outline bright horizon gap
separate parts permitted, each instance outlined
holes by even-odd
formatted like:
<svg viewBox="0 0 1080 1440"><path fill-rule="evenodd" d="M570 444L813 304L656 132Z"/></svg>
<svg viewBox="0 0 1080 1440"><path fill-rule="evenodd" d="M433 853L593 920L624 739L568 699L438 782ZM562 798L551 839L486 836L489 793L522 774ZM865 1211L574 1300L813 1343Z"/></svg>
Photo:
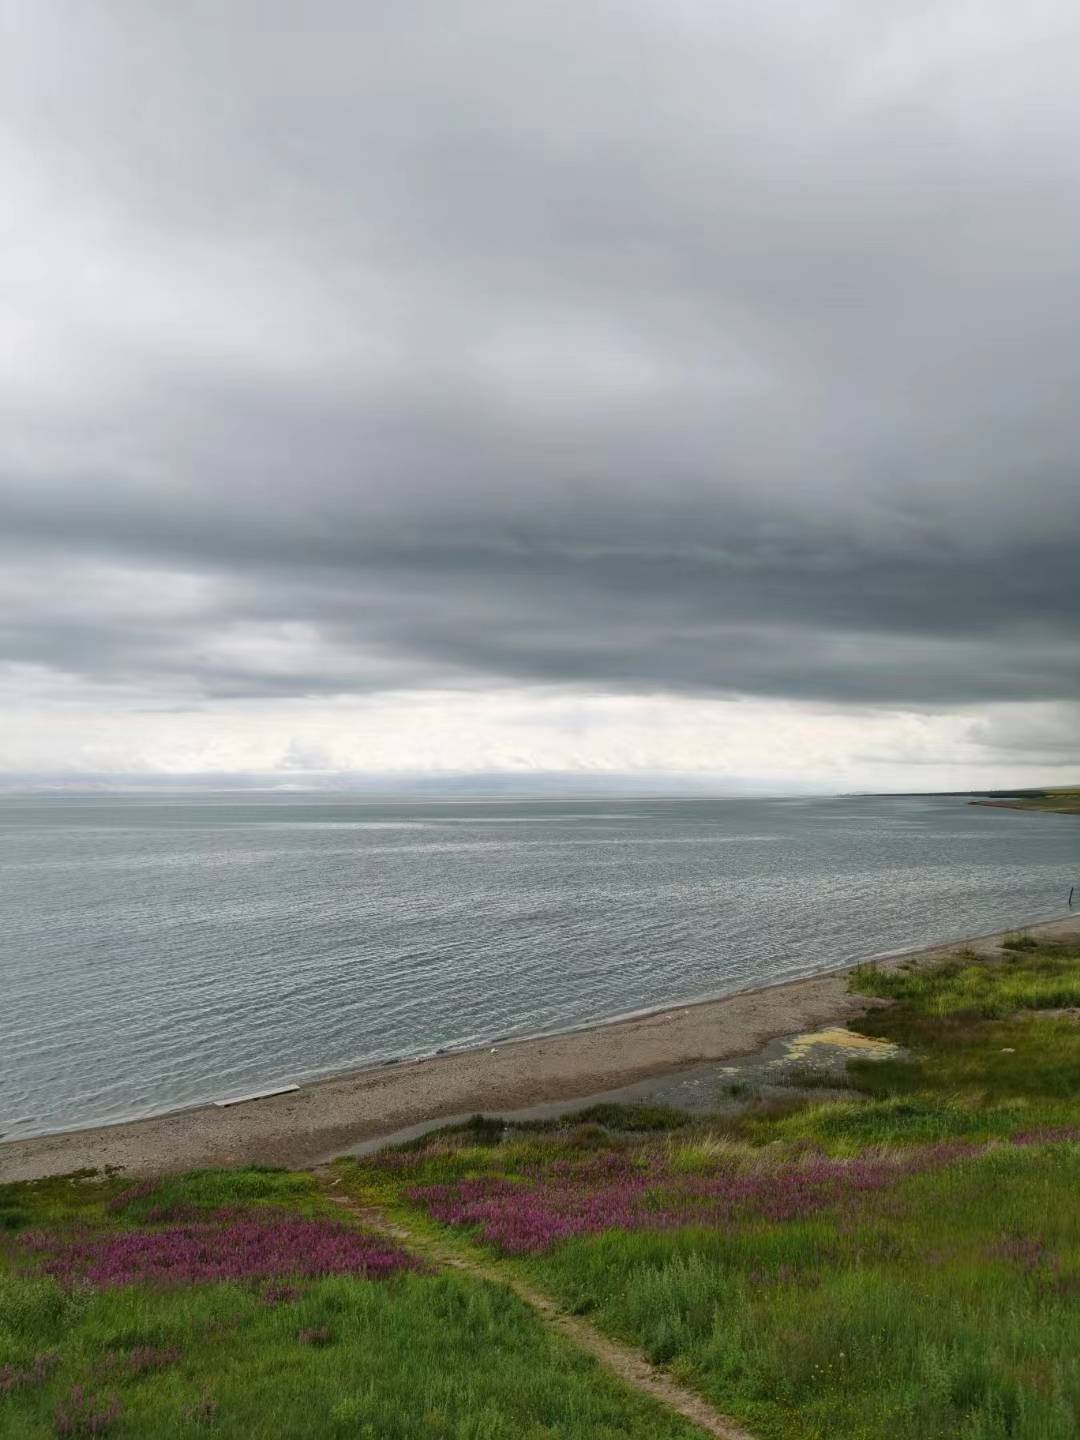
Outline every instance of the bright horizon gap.
<svg viewBox="0 0 1080 1440"><path fill-rule="evenodd" d="M771 799L976 795L1026 790L1070 788L1070 781L1061 777L1025 779L1007 786L991 781L954 788L866 789L828 789L810 785L786 789L748 782L737 784L723 778L677 774L629 775L618 772L511 772L456 772L396 774L319 773L284 781L279 775L179 774L98 775L20 775L0 772L0 796L45 794L100 795L191 793L304 795L394 800L515 799Z"/></svg>

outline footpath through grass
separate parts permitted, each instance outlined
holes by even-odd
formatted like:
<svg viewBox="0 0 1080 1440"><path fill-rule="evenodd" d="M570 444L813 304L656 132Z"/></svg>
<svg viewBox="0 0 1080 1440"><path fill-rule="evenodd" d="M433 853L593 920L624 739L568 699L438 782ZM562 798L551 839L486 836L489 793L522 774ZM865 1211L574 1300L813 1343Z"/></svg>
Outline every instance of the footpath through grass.
<svg viewBox="0 0 1080 1440"><path fill-rule="evenodd" d="M603 1125L507 1127L487 1121L440 1134L344 1171L354 1192L388 1206L402 1206L467 1235L615 1335L631 1341L760 1435L792 1440L1003 1440L1074 1440L1080 1431L1080 1026L1080 948L1016 939L994 963L961 954L937 970L855 971L852 986L895 1002L867 1018L861 1029L903 1047L899 1059L850 1062L851 1099L750 1110L736 1119L690 1124L676 1115L667 1134L637 1131L633 1114L608 1113Z"/></svg>
<svg viewBox="0 0 1080 1440"><path fill-rule="evenodd" d="M339 1168L339 1193L407 1223L414 1236L440 1232L459 1249L477 1245L495 1270L514 1271L661 1365L766 1440L1075 1440L1080 1430L1080 948L1016 938L993 963L962 954L937 969L856 970L853 987L894 1002L866 1017L861 1029L899 1047L892 1058L849 1062L847 1099L799 1098L701 1122L662 1108L600 1107L560 1121L511 1126L484 1118ZM0 1187L0 1436L331 1437L353 1440L690 1440L698 1431L620 1384L542 1324L508 1289L472 1274L438 1274L378 1229L368 1234L327 1200L310 1174L249 1170L198 1173L143 1185L99 1173Z"/></svg>
<svg viewBox="0 0 1080 1440"><path fill-rule="evenodd" d="M0 1188L0 1436L7 1440L60 1436L173 1437L274 1440L338 1437L347 1440L529 1440L692 1440L699 1432L616 1384L592 1361L545 1331L528 1309L503 1287L461 1276L430 1274L385 1238L367 1235L330 1212L309 1175L253 1170L196 1174L133 1188L117 1176L85 1175Z"/></svg>

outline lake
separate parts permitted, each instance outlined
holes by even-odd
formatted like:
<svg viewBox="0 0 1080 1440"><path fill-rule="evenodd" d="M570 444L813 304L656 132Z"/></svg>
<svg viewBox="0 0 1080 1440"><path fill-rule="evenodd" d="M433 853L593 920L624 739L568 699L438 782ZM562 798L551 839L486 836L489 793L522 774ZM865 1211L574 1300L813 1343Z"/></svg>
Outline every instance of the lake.
<svg viewBox="0 0 1080 1440"><path fill-rule="evenodd" d="M168 795L111 797L37 796L0 799L0 1132L10 1138L138 1116L368 1063L575 1025L790 978L871 955L1020 925L1063 913L1070 884L1080 884L1080 820L971 806L958 797L543 801L534 800L367 802L345 795Z"/></svg>

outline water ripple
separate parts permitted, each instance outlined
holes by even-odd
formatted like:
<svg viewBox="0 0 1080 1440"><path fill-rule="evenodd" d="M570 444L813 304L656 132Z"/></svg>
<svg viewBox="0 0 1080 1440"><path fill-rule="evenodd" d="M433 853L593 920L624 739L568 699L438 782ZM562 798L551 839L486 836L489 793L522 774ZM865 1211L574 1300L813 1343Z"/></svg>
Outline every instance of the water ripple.
<svg viewBox="0 0 1080 1440"><path fill-rule="evenodd" d="M0 1016L1 1133L29 1134L144 1114L348 1066L581 1023L788 977L870 954L993 930L1058 912L1080 865L1080 829L968 806L956 797L567 803L364 804L344 798L142 798L0 800Z"/></svg>

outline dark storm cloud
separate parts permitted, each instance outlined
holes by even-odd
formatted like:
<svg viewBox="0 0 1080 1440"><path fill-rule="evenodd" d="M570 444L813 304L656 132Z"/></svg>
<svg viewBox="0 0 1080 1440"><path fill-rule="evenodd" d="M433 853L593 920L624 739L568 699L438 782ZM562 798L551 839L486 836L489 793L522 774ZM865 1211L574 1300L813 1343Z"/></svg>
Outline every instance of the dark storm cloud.
<svg viewBox="0 0 1080 1440"><path fill-rule="evenodd" d="M915 705L1079 697L1080 357L1071 310L1080 268L1078 31L1067 7L833 5L804 18L791 6L489 4L80 6L9 3L0 94L0 158L16 217L4 239L8 337L0 354L0 534L7 559L0 658L142 689L256 696L513 681Z"/></svg>

